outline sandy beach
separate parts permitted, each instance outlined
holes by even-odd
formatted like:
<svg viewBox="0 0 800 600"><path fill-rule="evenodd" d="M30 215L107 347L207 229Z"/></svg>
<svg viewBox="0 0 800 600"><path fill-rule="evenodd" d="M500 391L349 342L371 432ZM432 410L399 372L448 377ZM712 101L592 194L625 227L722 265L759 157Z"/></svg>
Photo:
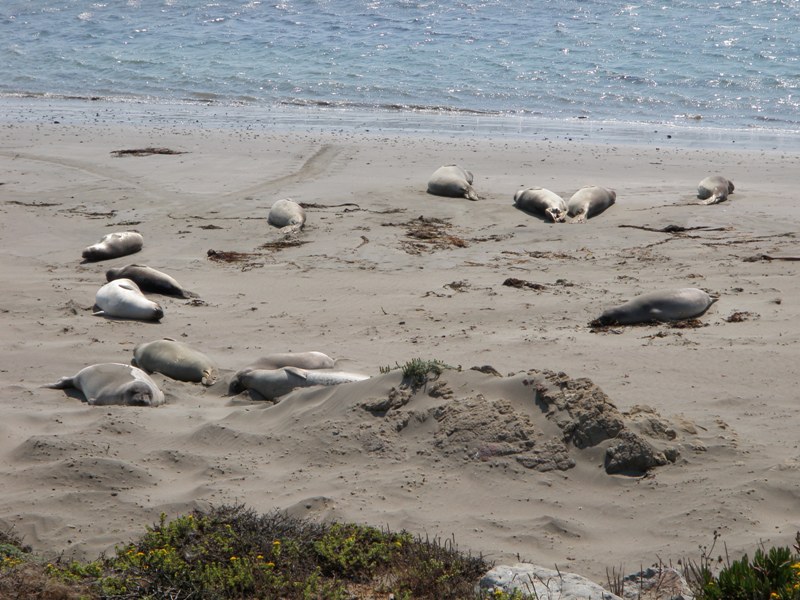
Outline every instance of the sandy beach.
<svg viewBox="0 0 800 600"><path fill-rule="evenodd" d="M800 529L800 414L797 409L800 262L762 258L798 256L797 153L774 151L664 147L354 132L209 130L200 128L4 123L0 140L0 266L4 283L0 295L0 525L13 527L37 552L91 558L133 538L163 513L173 516L201 506L243 503L261 512L282 508L310 518L346 520L450 539L499 563L524 560L605 581L607 567L632 572L653 563L695 558L717 530L732 556L765 544L789 544ZM655 448L675 450L676 460L638 477L606 473L602 464L611 439L583 449L569 443L535 398L531 380L546 370L574 380L588 379ZM97 362L130 362L135 345L166 337L186 342L217 361L223 380L210 387L152 375L168 399L160 408L88 406L78 395L40 387ZM228 394L227 381L235 371L269 352L320 350L337 359L337 367L370 375L369 381L294 391L276 404ZM198 301L157 296L166 314L159 324L92 316L93 301L109 267L141 263L166 272L200 296ZM696 286L720 296L696 327L676 328L666 324L595 331L588 324L606 309L647 291ZM616 189L617 204L585 224L550 224L513 208L512 197L520 187L542 186L567 197L587 183ZM474 172L479 202L428 195L425 182L438 166L455 162ZM402 376L394 367L419 356L457 367L383 411L375 404L397 396ZM515 430L542 446L557 439L571 466L542 471L519 459L503 432ZM139 230L145 247L133 256L82 264L80 252L108 232ZM283 197L307 204L307 227L290 241L266 222L269 207ZM728 202L711 206L694 205L697 183L708 174L722 173L737 185ZM116 157L113 150L164 146L183 154ZM488 364L502 376L471 370ZM503 284L510 277L523 281L522 288ZM672 224L684 232L657 231Z"/></svg>

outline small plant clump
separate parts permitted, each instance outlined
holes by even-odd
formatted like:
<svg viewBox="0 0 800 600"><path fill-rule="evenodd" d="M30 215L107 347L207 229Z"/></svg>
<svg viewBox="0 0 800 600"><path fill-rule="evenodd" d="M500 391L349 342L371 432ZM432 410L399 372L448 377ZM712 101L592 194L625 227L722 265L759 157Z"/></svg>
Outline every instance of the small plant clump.
<svg viewBox="0 0 800 600"><path fill-rule="evenodd" d="M176 600L271 599L342 600L360 597L356 590L367 590L405 600L479 598L475 584L490 566L482 558L465 555L454 548L454 543L417 539L405 532L396 533L354 524L317 524L278 513L259 515L241 506L227 506L180 516L170 521L164 516L137 541L116 549L115 555L87 563L61 561L46 562L24 550L20 539L0 537L0 598L36 598L132 600L170 598Z"/></svg>
<svg viewBox="0 0 800 600"><path fill-rule="evenodd" d="M402 365L396 363L395 367L388 366L380 368L380 373L387 373L393 370L400 369L402 370L404 382L413 389L417 389L423 386L429 381L436 378L441 375L445 369L457 369L439 360L424 360L420 358L414 358Z"/></svg>

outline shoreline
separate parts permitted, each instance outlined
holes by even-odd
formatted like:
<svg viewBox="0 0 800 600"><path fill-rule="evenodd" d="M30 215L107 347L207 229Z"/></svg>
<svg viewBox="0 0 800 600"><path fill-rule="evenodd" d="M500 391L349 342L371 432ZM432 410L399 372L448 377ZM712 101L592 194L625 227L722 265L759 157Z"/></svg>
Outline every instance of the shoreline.
<svg viewBox="0 0 800 600"><path fill-rule="evenodd" d="M288 132L299 131L325 133L344 132L359 134L488 138L515 140L576 142L601 145L650 146L680 149L720 149L777 152L800 152L800 132L771 129L722 129L689 124L665 123L632 123L621 121L593 121L589 119L550 120L532 115L518 116L418 110L378 110L284 105L262 106L247 104L223 104L188 101L184 103L150 102L85 98L0 96L0 124L24 123L86 125L98 124L155 127L180 127L267 132L272 131Z"/></svg>
<svg viewBox="0 0 800 600"><path fill-rule="evenodd" d="M448 538L500 561L526 560L603 580L605 567L681 559L720 532L731 553L751 552L756 542L790 544L800 526L795 497L800 483L796 399L797 262L750 260L754 255L795 255L800 211L794 199L796 154L758 150L609 145L523 138L388 134L383 131L297 129L205 129L202 123L166 125L144 113L131 122L116 123L101 111L97 124L48 123L57 112L35 122L3 124L0 164L2 271L4 278L0 331L6 363L0 375L1 522L15 527L32 546L92 557L159 519L209 504L242 502L262 513L276 507L314 518L350 520ZM183 340L214 358L226 378L262 354L319 349L336 358L340 367L373 375L367 382L294 392L275 406L154 375L169 400L160 408L86 406L78 397L39 387L96 362L128 362L135 344L165 337ZM647 405L670 426L680 459L641 478L605 474L602 447L568 449L576 467L539 473L503 455L469 453L471 438L511 413L531 422L537 444L558 436L523 382L530 370L550 370L590 380L638 427L646 427ZM202 297L202 304L162 297L166 315L159 325L91 316L91 304L107 268L132 262L147 264L171 274ZM697 328L679 329L657 325L598 334L586 325L601 309L647 291L678 286L702 287L721 295ZM566 197L587 182L616 188L617 204L584 225L550 225L513 208L510 199L519 187L541 184ZM441 378L453 396L422 393L388 416L368 413L362 405L389 397L400 384L400 373L379 370L417 357L464 367ZM479 202L430 196L424 186L433 169L453 161L474 171ZM146 240L141 253L107 262L80 264L80 251L106 233L127 228L138 228ZM299 244L281 246L281 235L265 224L268 206L284 196L312 204ZM698 180L712 171L726 174L737 187L728 202L714 206L692 205ZM113 157L112 150L157 145L188 152L176 156ZM465 438L442 436L437 411L453 400L452 426ZM420 216L442 226L429 242L413 233ZM243 263L211 261L210 250L245 253ZM671 224L692 228L685 236L652 231ZM540 290L502 285L512 277L539 284ZM488 364L504 376L499 378L468 369ZM475 407L498 407L498 415Z"/></svg>

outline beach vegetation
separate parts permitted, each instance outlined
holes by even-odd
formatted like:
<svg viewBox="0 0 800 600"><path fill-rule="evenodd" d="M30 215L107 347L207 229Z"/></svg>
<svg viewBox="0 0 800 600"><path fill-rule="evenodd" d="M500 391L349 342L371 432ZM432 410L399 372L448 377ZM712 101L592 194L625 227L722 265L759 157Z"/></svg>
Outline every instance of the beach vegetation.
<svg viewBox="0 0 800 600"><path fill-rule="evenodd" d="M88 562L68 560L61 556L48 559L33 552L13 531L0 531L0 598L35 598L43 600L131 600L135 599L216 600L238 599L329 600L386 597L402 600L448 599L521 600L532 597L521 590L479 590L477 583L492 566L484 558L459 551L452 538L443 540L350 523L318 523L277 512L261 515L238 504L196 511L170 519L165 515L134 541L117 547L113 553ZM701 547L701 559L684 563L684 573L696 600L800 600L800 532L793 547L758 547L751 558L746 555L737 560L713 556L719 534L715 532L712 548Z"/></svg>
<svg viewBox="0 0 800 600"><path fill-rule="evenodd" d="M113 554L90 562L66 560L61 557L47 561L29 551L18 537L9 534L0 538L0 598L42 598L127 600L164 598L209 600L262 598L343 600L380 594L406 600L433 598L480 598L475 584L491 566L482 558L459 552L452 540L417 538L406 532L398 533L362 525L336 523L320 524L275 512L262 516L242 506L224 506L168 519L165 514L136 541L117 547Z"/></svg>
<svg viewBox="0 0 800 600"><path fill-rule="evenodd" d="M712 556L719 534L715 531L714 542L710 549L702 548L700 561L689 563L688 579L695 592L695 600L800 600L800 532L793 547L776 547L766 548L763 544L754 551L752 559L746 554L738 560L732 560L727 556L718 558L716 562L722 564L721 568L715 567Z"/></svg>
<svg viewBox="0 0 800 600"><path fill-rule="evenodd" d="M380 368L380 373L387 373L393 370L401 369L403 376L403 383L413 389L418 389L424 386L428 381L435 380L447 369L458 369L439 360L433 359L428 359L414 358L401 365L397 362L394 367L388 366Z"/></svg>

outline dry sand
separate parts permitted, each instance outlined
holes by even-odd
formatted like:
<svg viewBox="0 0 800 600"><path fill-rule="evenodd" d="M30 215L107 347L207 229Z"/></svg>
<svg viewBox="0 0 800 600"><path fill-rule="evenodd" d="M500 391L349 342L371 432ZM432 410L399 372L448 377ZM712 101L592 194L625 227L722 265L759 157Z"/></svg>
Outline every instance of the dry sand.
<svg viewBox="0 0 800 600"><path fill-rule="evenodd" d="M717 529L732 554L752 550L757 541L788 544L800 528L800 413L797 409L800 262L743 260L759 254L796 255L800 210L796 197L798 157L793 153L621 146L505 139L305 132L248 133L190 128L5 124L0 143L1 240L0 517L38 551L91 558L133 538L165 512L170 516L210 504L245 503L259 511L286 509L315 518L349 520L446 538L498 562L524 560L604 580L607 566L633 571L642 565L696 556ZM539 472L508 457L471 454L469 443L447 438L442 410L459 406L460 429L479 433L506 409L546 437L559 433L534 404L527 370L555 370L596 383L622 412L647 404L674 427L679 459L640 478L604 473L603 446L582 450L570 446L571 470ZM224 382L210 388L153 375L168 397L162 408L94 407L63 391L40 388L95 362L129 362L135 344L165 337L177 338L212 356L227 378L238 368L270 352L320 350L338 359L337 366L375 376L365 382L295 392L277 404L228 397ZM108 268L135 262L164 270L201 297L203 302L157 297L167 313L159 325L93 317L90 306ZM586 325L604 309L645 291L697 286L721 295L696 328L677 329L662 325L594 332ZM538 185L568 196L585 183L616 188L618 204L584 225L550 225L512 208L512 196L519 187ZM360 405L388 398L401 382L399 371L379 371L417 356L464 368L444 373L438 396L422 390L399 412L373 415ZM426 195L426 179L439 165L457 163L473 171L480 202ZM135 256L81 265L80 252L107 232L140 230L146 246ZM281 247L282 235L265 221L271 203L285 196L309 204L307 225L295 246ZM692 206L698 181L716 171L734 180L737 189L726 204ZM164 146L186 154L115 158L112 150ZM443 221L431 240L408 237L420 216ZM238 263L209 260L209 250L251 253ZM703 227L680 235L625 227ZM509 277L545 285L543 289L504 287ZM466 369L491 364L504 378Z"/></svg>

